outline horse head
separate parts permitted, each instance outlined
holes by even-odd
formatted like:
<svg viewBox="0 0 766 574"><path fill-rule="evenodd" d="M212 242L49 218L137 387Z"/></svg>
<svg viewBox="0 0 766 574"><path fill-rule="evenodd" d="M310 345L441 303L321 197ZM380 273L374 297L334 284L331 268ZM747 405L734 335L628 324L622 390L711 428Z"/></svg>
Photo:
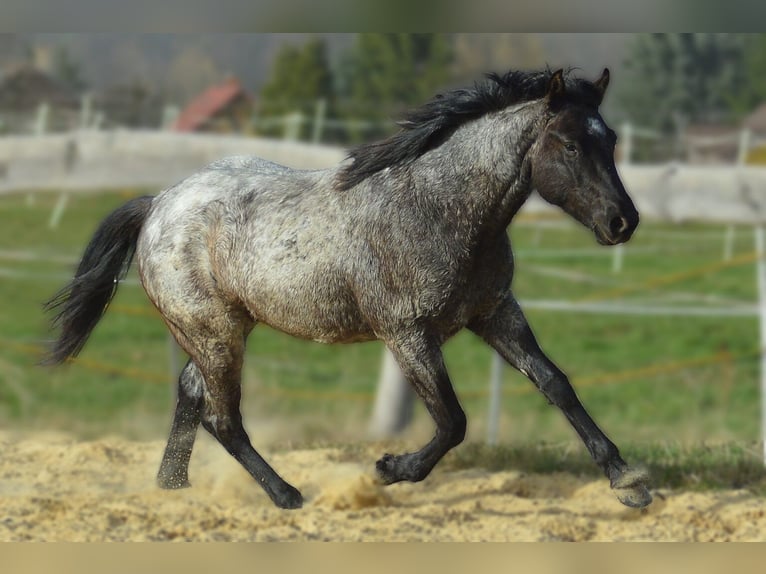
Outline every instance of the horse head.
<svg viewBox="0 0 766 574"><path fill-rule="evenodd" d="M532 151L531 161L533 186L545 200L559 207L593 232L599 243L606 245L622 243L630 239L639 222L639 214L624 187L615 167L614 150L617 138L615 132L606 125L598 110L609 82L609 71L605 69L600 79L593 83L583 82L576 89L577 93L570 93L561 69L552 75L545 98L548 112L545 126Z"/></svg>

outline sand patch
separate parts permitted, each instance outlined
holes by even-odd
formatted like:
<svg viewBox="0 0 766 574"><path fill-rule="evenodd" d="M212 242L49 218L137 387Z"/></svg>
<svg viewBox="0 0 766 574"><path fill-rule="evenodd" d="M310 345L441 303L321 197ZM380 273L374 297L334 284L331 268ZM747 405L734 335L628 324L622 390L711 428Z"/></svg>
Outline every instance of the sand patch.
<svg viewBox="0 0 766 574"><path fill-rule="evenodd" d="M145 540L236 541L316 540L359 541L597 541L621 540L710 541L766 541L766 500L741 490L699 493L653 490L655 502L645 510L627 509L617 501L606 480L588 480L568 474L534 475L520 470L493 472L477 469L458 471L437 470L422 483L383 486L373 477L377 448L353 455L332 448L264 454L282 476L304 492L305 507L291 512L277 509L243 469L213 441L199 441L189 470L192 488L166 492L155 487L154 479L164 446L164 441L139 442L114 437L82 442L64 434L0 434L0 540L77 541L141 541Z"/></svg>

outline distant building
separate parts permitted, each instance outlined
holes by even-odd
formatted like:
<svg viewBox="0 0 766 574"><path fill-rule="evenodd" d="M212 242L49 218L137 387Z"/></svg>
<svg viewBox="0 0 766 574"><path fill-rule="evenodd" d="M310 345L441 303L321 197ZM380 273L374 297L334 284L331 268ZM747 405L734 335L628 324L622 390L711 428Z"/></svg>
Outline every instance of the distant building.
<svg viewBox="0 0 766 574"><path fill-rule="evenodd" d="M252 110L252 99L236 78L230 78L224 82L210 87L196 97L181 111L172 128L177 131L188 132L243 132L249 129Z"/></svg>

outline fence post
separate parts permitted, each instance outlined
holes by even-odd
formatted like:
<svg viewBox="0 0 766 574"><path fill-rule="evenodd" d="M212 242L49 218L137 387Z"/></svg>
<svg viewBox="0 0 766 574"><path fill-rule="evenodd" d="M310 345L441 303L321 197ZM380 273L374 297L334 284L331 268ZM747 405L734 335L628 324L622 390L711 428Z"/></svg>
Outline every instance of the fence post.
<svg viewBox="0 0 766 574"><path fill-rule="evenodd" d="M746 164L751 142L751 133L749 129L743 129L740 133L738 148L737 166L742 166Z"/></svg>
<svg viewBox="0 0 766 574"><path fill-rule="evenodd" d="M503 360L497 352L494 352L492 357L490 373L490 385L487 432L487 444L493 446L497 444L499 431L499 425L502 397L502 380Z"/></svg>
<svg viewBox="0 0 766 574"><path fill-rule="evenodd" d="M81 97L80 105L79 128L82 129L90 128L92 112L92 95L89 93L84 93Z"/></svg>
<svg viewBox="0 0 766 574"><path fill-rule="evenodd" d="M60 195L58 200L51 214L48 224L49 229L53 230L57 228L68 204L69 198L69 192L63 191Z"/></svg>
<svg viewBox="0 0 766 574"><path fill-rule="evenodd" d="M284 117L284 126L283 139L289 141L295 141L299 139L301 125L303 121L303 115L299 112L294 112Z"/></svg>
<svg viewBox="0 0 766 574"><path fill-rule="evenodd" d="M50 109L49 105L45 101L38 106L37 111L34 130L35 135L42 135L47 132L49 117Z"/></svg>
<svg viewBox="0 0 766 574"><path fill-rule="evenodd" d="M618 244L612 248L612 273L616 274L621 272L623 267L624 248L624 244Z"/></svg>
<svg viewBox="0 0 766 574"><path fill-rule="evenodd" d="M731 260L733 253L733 248L735 236L735 228L734 224L729 224L726 228L724 236L724 245L723 260L727 261Z"/></svg>
<svg viewBox="0 0 766 574"><path fill-rule="evenodd" d="M390 437L404 430L411 421L412 417L415 396L411 387L402 374L396 361L387 347L384 351L372 418L369 430L371 435L376 438Z"/></svg>
<svg viewBox="0 0 766 574"><path fill-rule="evenodd" d="M620 135L621 139L621 148L620 165L631 165L631 160L634 134L632 124L625 122L622 126ZM620 273L623 267L624 249L623 244L619 244L613 248L612 257L612 273Z"/></svg>
<svg viewBox="0 0 766 574"><path fill-rule="evenodd" d="M758 287L758 299L760 342L761 366L761 439L763 442L763 461L766 466L766 261L764 261L764 247L763 226L759 225L755 230L755 251L758 257L756 261L756 280Z"/></svg>
<svg viewBox="0 0 766 574"><path fill-rule="evenodd" d="M178 119L180 114L180 110L177 106L171 105L167 105L163 107L162 118L162 130L171 130L175 124Z"/></svg>
<svg viewBox="0 0 766 574"><path fill-rule="evenodd" d="M313 125L312 142L315 144L319 144L323 130L325 121L327 106L326 99L322 98L316 102L315 115Z"/></svg>
<svg viewBox="0 0 766 574"><path fill-rule="evenodd" d="M621 135L621 152L620 163L624 165L630 165L632 157L633 137L633 127L628 121L622 124Z"/></svg>

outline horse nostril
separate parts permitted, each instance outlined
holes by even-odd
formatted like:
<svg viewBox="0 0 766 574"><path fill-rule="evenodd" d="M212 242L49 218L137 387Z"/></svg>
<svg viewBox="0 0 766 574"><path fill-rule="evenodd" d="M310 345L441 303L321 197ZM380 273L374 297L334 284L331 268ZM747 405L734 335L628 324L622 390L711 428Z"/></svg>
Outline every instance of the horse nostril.
<svg viewBox="0 0 766 574"><path fill-rule="evenodd" d="M624 217L618 216L610 220L609 229L613 236L618 236L626 231L630 227L627 221Z"/></svg>

